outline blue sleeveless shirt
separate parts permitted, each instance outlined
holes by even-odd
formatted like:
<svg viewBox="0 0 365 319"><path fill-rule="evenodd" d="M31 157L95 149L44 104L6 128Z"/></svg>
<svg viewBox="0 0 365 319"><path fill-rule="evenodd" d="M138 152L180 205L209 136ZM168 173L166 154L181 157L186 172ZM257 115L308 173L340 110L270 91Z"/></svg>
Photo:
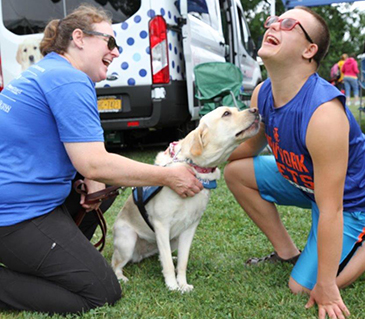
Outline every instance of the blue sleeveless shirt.
<svg viewBox="0 0 365 319"><path fill-rule="evenodd" d="M268 78L260 88L258 99L258 108L265 124L265 132L268 143L273 151L279 171L286 179L301 190L314 202L314 191L313 164L306 145L306 135L309 122L316 109L328 101L338 98L344 106L350 125L349 141L350 145L349 150L348 168L345 183L343 206L346 212L365 211L365 137L351 112L345 104L345 97L339 90L316 74L312 74L295 97L285 105L279 108L274 108L271 82Z"/></svg>

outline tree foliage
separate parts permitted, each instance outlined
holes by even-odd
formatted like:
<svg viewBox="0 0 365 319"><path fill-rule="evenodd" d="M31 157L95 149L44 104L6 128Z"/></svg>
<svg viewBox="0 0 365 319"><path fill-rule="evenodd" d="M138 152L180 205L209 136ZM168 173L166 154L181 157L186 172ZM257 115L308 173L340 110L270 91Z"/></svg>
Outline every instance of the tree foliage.
<svg viewBox="0 0 365 319"><path fill-rule="evenodd" d="M363 53L365 41L365 12L361 12L357 9L350 11L352 6L348 3L347 4L319 6L311 8L325 19L329 27L331 38L330 47L327 55L322 62L318 72L324 79L329 79L330 70L332 65L339 60L340 56L344 53L358 55ZM261 45L262 37L265 31L263 27L264 21L270 14L270 2L263 0L241 0L250 28L252 37L258 49ZM276 15L282 14L285 10L282 1L276 0Z"/></svg>

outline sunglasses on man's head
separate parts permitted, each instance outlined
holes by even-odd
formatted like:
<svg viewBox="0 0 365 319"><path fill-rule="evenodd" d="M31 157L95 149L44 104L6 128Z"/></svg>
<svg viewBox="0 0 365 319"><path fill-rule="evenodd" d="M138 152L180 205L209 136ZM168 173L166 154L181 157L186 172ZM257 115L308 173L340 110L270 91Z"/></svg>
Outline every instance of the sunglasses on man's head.
<svg viewBox="0 0 365 319"><path fill-rule="evenodd" d="M86 34L91 35L100 36L108 38L107 44L108 48L111 51L115 49L113 48L117 48L119 52L119 46L118 46L114 37L108 34L103 33L95 31L93 31L81 30Z"/></svg>
<svg viewBox="0 0 365 319"><path fill-rule="evenodd" d="M276 23L280 23L280 29L284 31L291 31L297 24L301 28L306 38L309 42L313 44L314 42L301 24L300 22L292 18L286 18L280 19L279 17L275 16L269 16L265 22L264 25L265 28L269 28L272 24Z"/></svg>

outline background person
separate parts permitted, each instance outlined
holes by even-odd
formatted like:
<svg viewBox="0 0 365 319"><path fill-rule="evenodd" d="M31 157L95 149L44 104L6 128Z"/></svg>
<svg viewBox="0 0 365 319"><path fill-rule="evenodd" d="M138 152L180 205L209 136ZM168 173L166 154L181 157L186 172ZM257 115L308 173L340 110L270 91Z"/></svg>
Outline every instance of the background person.
<svg viewBox="0 0 365 319"><path fill-rule="evenodd" d="M353 283L365 270L365 250L362 244L365 221L365 139L355 119L345 104L345 98L337 88L318 76L316 71L329 46L329 31L324 19L306 7L297 7L278 17L269 17L265 23L266 31L259 53L270 77L253 91L251 106L258 108L264 122L259 133L239 146L232 155L225 169L225 181L238 202L249 216L268 238L276 251L265 258L252 258L247 261L247 265L257 264L261 262L286 262L295 263L289 281L289 287L293 293L307 293L311 296L305 307L310 307L317 303L319 310L319 318L344 318L349 312L341 297L339 289ZM312 227L306 245L301 255L282 222L275 204L312 208ZM257 156L268 143L271 147L273 156Z"/></svg>
<svg viewBox="0 0 365 319"><path fill-rule="evenodd" d="M114 304L121 296L120 285L110 266L75 224L70 214L70 205L63 205L71 189L71 183L77 171L84 176L90 194L103 188L105 184L130 186L161 185L170 187L183 197L192 196L203 188L190 169L183 167L160 167L140 163L106 151L97 106L97 100L94 83L105 79L109 65L119 54L109 16L103 10L88 6L81 6L64 19L51 21L46 27L41 45L41 53L46 56L39 62L23 72L19 78L11 82L0 94L0 152L1 156L0 175L0 261L4 266L0 266L0 309L13 309L55 313L79 313L106 304ZM86 205L82 195L80 203L90 212L98 205Z"/></svg>
<svg viewBox="0 0 365 319"><path fill-rule="evenodd" d="M355 105L359 106L359 90L358 77L359 71L357 63L356 59L355 61L353 54L345 61L342 68L342 72L344 75L344 82L346 98L346 103L349 105L351 102L350 97L351 99L351 90L353 93Z"/></svg>
<svg viewBox="0 0 365 319"><path fill-rule="evenodd" d="M342 71L342 69L343 65L348 57L348 56L345 52L343 55L342 53L340 60L339 59L338 64L340 72L340 77L337 81L337 86L339 90L343 93L345 92L344 85L344 80L343 82L344 75Z"/></svg>

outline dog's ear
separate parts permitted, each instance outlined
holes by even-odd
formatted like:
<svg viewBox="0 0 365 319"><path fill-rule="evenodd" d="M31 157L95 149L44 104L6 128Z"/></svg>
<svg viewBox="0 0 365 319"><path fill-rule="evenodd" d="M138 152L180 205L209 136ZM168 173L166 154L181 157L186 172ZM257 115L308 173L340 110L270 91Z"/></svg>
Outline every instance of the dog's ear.
<svg viewBox="0 0 365 319"><path fill-rule="evenodd" d="M194 156L200 156L202 153L204 147L205 141L208 131L208 127L204 124L203 124L200 126L195 130L191 145L190 153Z"/></svg>
<svg viewBox="0 0 365 319"><path fill-rule="evenodd" d="M23 60L22 62L22 56L23 46L21 43L18 47L17 51L16 60L19 64L22 64Z"/></svg>

